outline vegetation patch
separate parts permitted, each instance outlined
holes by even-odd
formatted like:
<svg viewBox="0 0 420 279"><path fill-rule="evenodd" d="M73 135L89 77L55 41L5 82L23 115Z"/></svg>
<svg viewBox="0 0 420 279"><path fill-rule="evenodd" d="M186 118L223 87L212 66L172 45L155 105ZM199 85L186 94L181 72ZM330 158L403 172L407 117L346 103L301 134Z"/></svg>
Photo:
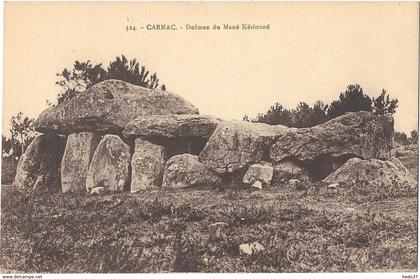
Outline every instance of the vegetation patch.
<svg viewBox="0 0 420 279"><path fill-rule="evenodd" d="M417 202L415 193L396 192L392 195L380 195L370 196L357 191L331 193L326 187L312 184L299 191L290 186L280 185L258 192L201 190L191 189L159 191L152 191L146 196L141 192L134 194L126 193L95 196L79 193L72 193L36 196L28 200L10 187L2 187L1 248L1 265L2 271L45 272L314 272L415 270L417 250ZM242 243L260 243L265 249L252 255L241 254L239 248ZM211 226L222 224L215 237L211 237Z"/></svg>

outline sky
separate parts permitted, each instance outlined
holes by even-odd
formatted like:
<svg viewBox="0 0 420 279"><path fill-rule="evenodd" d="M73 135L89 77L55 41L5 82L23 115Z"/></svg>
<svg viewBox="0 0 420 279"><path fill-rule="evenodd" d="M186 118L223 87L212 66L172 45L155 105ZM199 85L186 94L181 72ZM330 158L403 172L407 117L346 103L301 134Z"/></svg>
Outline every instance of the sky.
<svg viewBox="0 0 420 279"><path fill-rule="evenodd" d="M35 118L46 108L46 100L54 101L60 89L55 84L56 74L66 67L70 69L75 60L102 63L106 66L117 56L123 54L129 58L136 58L152 72L156 72L169 91L180 95L196 106L202 114L212 115L225 119L240 119L246 114L254 118L257 113L264 112L277 101L287 108L295 107L300 100L310 104L319 99L330 103L350 84L358 83L370 97L379 95L383 87L394 98L399 98L399 107L395 116L395 129L408 133L417 127L418 101L418 62L419 14L418 3L362 3L358 2L348 3L253 3L249 2L235 3L120 3L46 3L5 2L3 122L3 133L8 134L8 124L11 117L21 111L26 115ZM223 24L243 24L270 25L269 30L223 30ZM176 24L178 31L146 30L148 24ZM187 25L220 25L222 30L185 30ZM137 27L137 31L125 31L128 25Z"/></svg>

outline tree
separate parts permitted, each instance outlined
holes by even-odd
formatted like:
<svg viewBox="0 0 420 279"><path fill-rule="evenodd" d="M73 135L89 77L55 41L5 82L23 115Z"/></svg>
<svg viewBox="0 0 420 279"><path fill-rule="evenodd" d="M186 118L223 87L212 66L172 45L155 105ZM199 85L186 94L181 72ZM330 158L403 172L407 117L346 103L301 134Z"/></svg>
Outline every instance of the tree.
<svg viewBox="0 0 420 279"><path fill-rule="evenodd" d="M111 62L107 72L107 79L116 79L121 80L137 85L144 87L153 89L157 88L159 80L156 73L149 76L149 71L146 70L145 66L140 66L136 59L128 61L126 57L122 54L121 58L117 56L115 61Z"/></svg>
<svg viewBox="0 0 420 279"><path fill-rule="evenodd" d="M23 154L27 147L30 143L34 137L35 132L33 126L34 119L24 116L22 112L19 112L17 115L12 117L10 121L10 128L12 145L13 149L13 153L16 155L20 153L18 157Z"/></svg>
<svg viewBox="0 0 420 279"><path fill-rule="evenodd" d="M321 101L317 100L311 108L307 103L301 102L297 105L295 109L289 110L285 108L279 103L275 103L267 112L262 114L258 114L256 118L251 121L255 122L259 122L268 124L273 125L284 125L290 127L296 127L300 128L305 127L311 127L325 122L328 120L327 113L328 105L326 105ZM249 118L246 114L242 120L249 121Z"/></svg>
<svg viewBox="0 0 420 279"><path fill-rule="evenodd" d="M310 126L312 123L311 119L313 111L311 107L306 103L304 102L300 102L294 110L292 110L292 116L293 122L292 126L294 127L301 128Z"/></svg>
<svg viewBox="0 0 420 279"><path fill-rule="evenodd" d="M411 130L410 136L411 134L411 138L410 139L412 144L417 144L418 142L418 132L417 130L413 130L412 132Z"/></svg>
<svg viewBox="0 0 420 279"><path fill-rule="evenodd" d="M338 100L334 100L330 105L326 104L318 99L311 108L306 102L300 102L295 109L289 110L285 108L277 102L265 113L259 113L256 118L250 121L266 123L272 125L276 125L280 124L290 127L298 127L296 128L311 127L323 123L331 119L339 116L347 112L370 111L375 111L376 115L393 114L398 106L398 100L394 99L390 100L389 94L383 89L378 98L372 100L369 96L363 93L363 89L357 84L347 86L346 91L340 93ZM242 120L249 121L249 118L246 114ZM401 134L401 140L405 140Z"/></svg>
<svg viewBox="0 0 420 279"><path fill-rule="evenodd" d="M256 122L264 123L272 125L283 125L288 126L290 127L293 123L292 115L290 111L285 108L280 104L277 101L267 112L262 114L260 112L254 120L251 121Z"/></svg>
<svg viewBox="0 0 420 279"><path fill-rule="evenodd" d="M389 94L386 94L386 90L382 88L382 91L380 95L375 99L374 97L373 100L373 110L375 113L377 115L394 114L396 109L398 106L398 101L399 100L395 99L390 100L390 98Z"/></svg>
<svg viewBox="0 0 420 279"><path fill-rule="evenodd" d="M339 116L347 112L368 111L372 111L372 101L370 97L363 93L363 89L357 84L353 85L348 85L346 91L341 93L338 100L333 101L329 107L328 112L328 118L331 119Z"/></svg>
<svg viewBox="0 0 420 279"><path fill-rule="evenodd" d="M242 121L250 122L251 121L249 116L245 114L242 119Z"/></svg>
<svg viewBox="0 0 420 279"><path fill-rule="evenodd" d="M410 143L409 142L407 135L403 132L400 132L396 131L394 133L394 141L402 145L406 145Z"/></svg>
<svg viewBox="0 0 420 279"><path fill-rule="evenodd" d="M303 102L299 103L296 108L291 111L293 122L292 120L291 127L295 127L299 128L310 127L326 122L328 120L327 113L328 105L325 105L322 101L318 100L311 107L307 104Z"/></svg>
<svg viewBox="0 0 420 279"><path fill-rule="evenodd" d="M62 87L63 92L58 95L57 99L58 103L64 102L69 100L93 85L102 81L106 79L108 73L102 68L102 64L93 65L90 60L83 62L75 61L72 71L66 68L60 73L56 74L60 79L55 83L61 87Z"/></svg>
<svg viewBox="0 0 420 279"><path fill-rule="evenodd" d="M328 117L327 113L328 109L329 106L322 101L318 100L314 103L312 112L311 121L312 121L311 126L321 124L329 120Z"/></svg>
<svg viewBox="0 0 420 279"><path fill-rule="evenodd" d="M107 79L116 79L120 80L144 87L154 89L159 86L159 80L156 73L149 75L149 71L144 66L140 66L139 62L135 59L129 60L123 55L122 55L111 62L106 70L102 66L102 64L93 65L89 60L85 62L74 61L73 69L69 70L66 68L61 72L56 74L59 79L56 84L61 87L62 91L57 98L57 102L60 103L67 101L94 85ZM166 90L166 86L162 85L160 90ZM47 104L51 104L47 100Z"/></svg>

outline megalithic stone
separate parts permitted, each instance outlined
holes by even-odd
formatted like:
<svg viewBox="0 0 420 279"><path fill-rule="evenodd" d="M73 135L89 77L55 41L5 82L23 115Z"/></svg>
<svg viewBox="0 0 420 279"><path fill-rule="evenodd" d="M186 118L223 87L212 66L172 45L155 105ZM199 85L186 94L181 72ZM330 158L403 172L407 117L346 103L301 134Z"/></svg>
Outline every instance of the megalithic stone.
<svg viewBox="0 0 420 279"><path fill-rule="evenodd" d="M101 135L99 134L88 132L82 132L78 133L74 133L69 135L61 164L61 180L62 192L86 190L86 179L91 161L93 155L101 139Z"/></svg>
<svg viewBox="0 0 420 279"><path fill-rule="evenodd" d="M129 171L130 160L131 160L130 146L123 142L119 136L115 135L105 135L98 145L94 153L89 169L86 181L86 187L89 192L91 188L100 187L104 187L106 191L122 191L129 187L130 180Z"/></svg>
<svg viewBox="0 0 420 279"><path fill-rule="evenodd" d="M20 158L17 167L16 175L13 184L19 191L27 194L28 195L37 192L50 192L55 193L61 191L60 182L60 164L62 159L65 143L65 137L58 136L54 134L46 134L35 137L24 153Z"/></svg>
<svg viewBox="0 0 420 279"><path fill-rule="evenodd" d="M154 144L142 139L138 138L135 141L135 147L131 162L132 173L131 186L130 191L133 193L138 191L161 186L162 175L163 169L164 164L165 148L159 145Z"/></svg>

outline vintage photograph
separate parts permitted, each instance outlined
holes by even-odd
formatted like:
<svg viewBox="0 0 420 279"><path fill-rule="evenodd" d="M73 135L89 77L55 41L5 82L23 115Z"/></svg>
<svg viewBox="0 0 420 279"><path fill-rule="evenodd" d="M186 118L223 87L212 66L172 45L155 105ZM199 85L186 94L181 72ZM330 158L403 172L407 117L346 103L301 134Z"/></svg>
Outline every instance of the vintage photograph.
<svg viewBox="0 0 420 279"><path fill-rule="evenodd" d="M0 274L170 273L183 272L206 273L376 273L399 272L407 276L418 271L418 161L419 3L412 2L5 2L4 7L3 80L2 101Z"/></svg>

